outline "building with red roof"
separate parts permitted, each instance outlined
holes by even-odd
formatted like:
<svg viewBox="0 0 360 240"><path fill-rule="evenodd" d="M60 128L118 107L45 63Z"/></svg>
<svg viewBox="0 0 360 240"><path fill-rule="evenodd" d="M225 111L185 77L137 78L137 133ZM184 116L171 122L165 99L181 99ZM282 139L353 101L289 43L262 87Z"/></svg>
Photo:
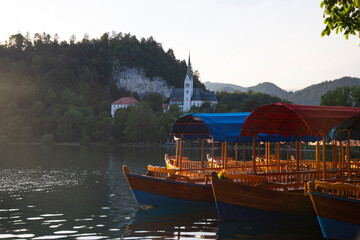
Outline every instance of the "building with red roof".
<svg viewBox="0 0 360 240"><path fill-rule="evenodd" d="M111 104L111 113L112 117L114 117L116 110L120 108L126 108L130 106L133 106L139 102L139 101L132 97L132 96L130 97L123 97L115 101Z"/></svg>

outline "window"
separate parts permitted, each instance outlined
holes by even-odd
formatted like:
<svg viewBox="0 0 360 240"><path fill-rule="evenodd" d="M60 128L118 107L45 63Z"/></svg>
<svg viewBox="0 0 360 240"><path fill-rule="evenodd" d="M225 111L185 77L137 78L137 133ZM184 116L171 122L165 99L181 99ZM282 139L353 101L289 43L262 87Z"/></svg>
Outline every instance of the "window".
<svg viewBox="0 0 360 240"><path fill-rule="evenodd" d="M186 90L186 94L190 93L188 92L190 91Z"/></svg>
<svg viewBox="0 0 360 240"><path fill-rule="evenodd" d="M190 84L188 83L186 83L186 87L190 87Z"/></svg>

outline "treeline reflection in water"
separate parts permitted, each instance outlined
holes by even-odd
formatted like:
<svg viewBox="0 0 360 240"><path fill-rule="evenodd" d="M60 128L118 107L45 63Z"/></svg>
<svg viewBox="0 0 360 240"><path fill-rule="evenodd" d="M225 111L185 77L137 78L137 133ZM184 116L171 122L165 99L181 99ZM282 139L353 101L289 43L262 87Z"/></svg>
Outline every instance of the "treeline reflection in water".
<svg viewBox="0 0 360 240"><path fill-rule="evenodd" d="M199 206L193 207L154 208L150 206L139 206L135 201L120 168L125 164L132 170L139 173L144 173L148 164L163 166L163 158L165 153L170 153L174 149L137 147L115 149L95 147L84 149L78 147L60 146L45 148L39 146L11 145L6 147L0 146L2 154L0 165L0 239L181 239L322 239L320 229L316 226L300 221L296 223L263 222L260 220L252 223L238 222L225 222L218 219L215 207L211 208ZM200 159L198 149L187 149L185 154L196 159Z"/></svg>

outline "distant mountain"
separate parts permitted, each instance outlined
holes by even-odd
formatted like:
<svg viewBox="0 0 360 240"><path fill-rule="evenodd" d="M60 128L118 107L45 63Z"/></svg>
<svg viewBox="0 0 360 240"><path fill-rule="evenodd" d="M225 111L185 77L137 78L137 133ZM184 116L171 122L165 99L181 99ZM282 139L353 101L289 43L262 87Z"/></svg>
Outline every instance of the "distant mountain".
<svg viewBox="0 0 360 240"><path fill-rule="evenodd" d="M213 83L208 81L204 83L205 86L208 90L218 92L224 91L229 92L233 92L236 90L243 92L248 90L247 89L246 87L242 87L234 84L220 83L215 82Z"/></svg>
<svg viewBox="0 0 360 240"><path fill-rule="evenodd" d="M327 91L336 89L337 87L352 86L359 86L360 84L360 78L344 77L339 79L331 81L327 81L317 84L312 85L301 90L295 92L289 95L286 99L292 102L297 104L314 105L320 105L321 100L321 96L327 92Z"/></svg>
<svg viewBox="0 0 360 240"><path fill-rule="evenodd" d="M265 93L271 95L275 95L281 98L283 98L292 102L295 104L316 105L320 105L321 95L325 94L328 90L333 90L338 87L351 86L360 86L360 78L345 77L330 81L325 81L321 83L312 85L301 90L293 92L284 90L272 83L268 82L261 83L255 86L247 88L232 84L220 83L215 83L205 82L204 84L207 89L218 92L224 91L232 93L237 90L243 92L250 90L256 92L260 92Z"/></svg>
<svg viewBox="0 0 360 240"><path fill-rule="evenodd" d="M253 91L254 92L260 92L265 93L271 95L276 95L281 98L287 98L287 97L289 94L290 93L282 89L276 85L272 83L268 82L263 82L265 83L261 83L253 87L249 87L248 89Z"/></svg>

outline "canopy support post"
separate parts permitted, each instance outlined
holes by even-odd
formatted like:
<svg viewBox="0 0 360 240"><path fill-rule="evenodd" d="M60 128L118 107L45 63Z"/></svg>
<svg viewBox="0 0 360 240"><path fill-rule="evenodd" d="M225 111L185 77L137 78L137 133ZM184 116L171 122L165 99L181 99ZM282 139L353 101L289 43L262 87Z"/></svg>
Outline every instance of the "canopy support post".
<svg viewBox="0 0 360 240"><path fill-rule="evenodd" d="M296 164L297 178L297 182L299 185L300 181L299 166L300 155L299 151L300 152L299 146L300 147L299 141L299 137L297 134L296 147Z"/></svg>
<svg viewBox="0 0 360 240"><path fill-rule="evenodd" d="M202 143L201 158L201 165L203 169L204 167L204 139L202 139Z"/></svg>
<svg viewBox="0 0 360 240"><path fill-rule="evenodd" d="M227 154L227 145L228 145L226 141L224 144L224 160L225 158L224 163L224 169L228 168L227 167L227 163L228 159Z"/></svg>
<svg viewBox="0 0 360 240"><path fill-rule="evenodd" d="M214 157L214 139L212 139L212 160Z"/></svg>
<svg viewBox="0 0 360 240"><path fill-rule="evenodd" d="M323 138L322 142L323 146L322 145L323 159L323 180L326 180L326 167L327 169L326 162L326 146L325 137L325 133L323 130L322 136L323 134Z"/></svg>
<svg viewBox="0 0 360 240"><path fill-rule="evenodd" d="M336 151L335 144L335 140L333 140L331 141L332 151L332 168L335 169L336 167Z"/></svg>
<svg viewBox="0 0 360 240"><path fill-rule="evenodd" d="M265 154L266 168L266 173L270 172L269 171L269 166L270 150L270 144L271 143L267 142L265 144L265 152L266 150Z"/></svg>
<svg viewBox="0 0 360 240"><path fill-rule="evenodd" d="M342 175L343 167L342 169L343 165L343 148L341 140L339 143L339 166L340 178L341 178L343 174Z"/></svg>
<svg viewBox="0 0 360 240"><path fill-rule="evenodd" d="M320 170L320 145L318 140L316 143L316 158L317 170Z"/></svg>
<svg viewBox="0 0 360 240"><path fill-rule="evenodd" d="M238 165L238 144L236 141L235 146L235 162L237 168Z"/></svg>
<svg viewBox="0 0 360 240"><path fill-rule="evenodd" d="M338 165L337 156L337 142L338 141L334 140L334 164L333 168L336 169L338 168L337 163Z"/></svg>
<svg viewBox="0 0 360 240"><path fill-rule="evenodd" d="M289 162L290 166L290 171L292 171L292 166L293 164L292 159L293 161L292 150L292 145L290 141L289 146L289 158L290 164Z"/></svg>
<svg viewBox="0 0 360 240"><path fill-rule="evenodd" d="M351 164L350 147L350 140L351 130L348 130L347 133L347 138L346 153L347 169L347 179L351 180Z"/></svg>
<svg viewBox="0 0 360 240"><path fill-rule="evenodd" d="M246 144L244 141L243 150L243 161L245 166L246 157L245 153L246 155Z"/></svg>
<svg viewBox="0 0 360 240"><path fill-rule="evenodd" d="M178 147L179 143L179 139L176 139L176 148L175 161L175 165L179 167L178 159L179 149L179 145Z"/></svg>
<svg viewBox="0 0 360 240"><path fill-rule="evenodd" d="M255 150L256 146L256 138L255 140L256 136L254 134L253 137L252 150L252 154L253 170L254 175L256 172L256 148Z"/></svg>
<svg viewBox="0 0 360 240"><path fill-rule="evenodd" d="M281 172L280 165L280 142L278 142L277 147L277 172L280 173Z"/></svg>
<svg viewBox="0 0 360 240"><path fill-rule="evenodd" d="M183 135L181 135L180 140L180 149L179 164L179 169L182 170L182 161L183 147Z"/></svg>
<svg viewBox="0 0 360 240"><path fill-rule="evenodd" d="M300 148L299 140L299 136L297 136L296 145L296 171L299 171L299 167L300 155L300 151L299 146Z"/></svg>
<svg viewBox="0 0 360 240"><path fill-rule="evenodd" d="M220 143L222 144L221 153L221 166L223 169L224 163L224 142Z"/></svg>

